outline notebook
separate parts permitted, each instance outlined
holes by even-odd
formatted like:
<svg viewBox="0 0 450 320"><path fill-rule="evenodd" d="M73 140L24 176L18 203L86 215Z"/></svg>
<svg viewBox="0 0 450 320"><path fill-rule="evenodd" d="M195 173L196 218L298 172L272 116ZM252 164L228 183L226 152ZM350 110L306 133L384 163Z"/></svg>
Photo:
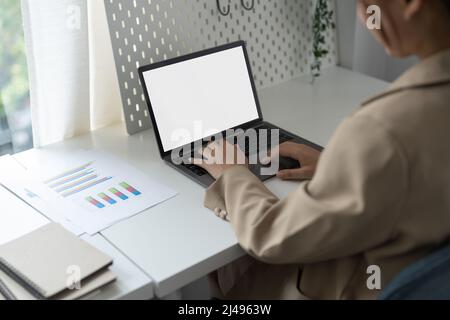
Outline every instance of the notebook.
<svg viewBox="0 0 450 320"><path fill-rule="evenodd" d="M81 289L77 290L71 290L67 289L61 293L51 298L53 300L75 300L85 296L94 291L116 280L116 276L112 272L107 269L105 269L88 278L81 281ZM32 300L43 299L34 295L24 287L17 282L7 274L0 270L0 277L4 283L14 296L14 300ZM5 300L7 299L0 294L0 300Z"/></svg>
<svg viewBox="0 0 450 320"><path fill-rule="evenodd" d="M66 230L58 224L52 223L7 244L0 246L0 277L17 299L76 299L102 286L115 280L115 276L106 268L112 264L112 259ZM81 281L81 290L67 290L70 277L74 267Z"/></svg>

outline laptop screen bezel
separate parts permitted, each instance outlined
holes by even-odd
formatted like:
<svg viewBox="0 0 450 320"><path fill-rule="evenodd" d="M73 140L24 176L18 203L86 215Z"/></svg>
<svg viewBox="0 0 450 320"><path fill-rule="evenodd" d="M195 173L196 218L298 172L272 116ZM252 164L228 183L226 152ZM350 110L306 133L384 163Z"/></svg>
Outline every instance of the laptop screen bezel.
<svg viewBox="0 0 450 320"><path fill-rule="evenodd" d="M153 70L194 59L239 47L241 47L243 51L245 59L257 110L258 114L258 118L254 120L236 126L236 127L227 129L247 128L263 121L263 117L251 67L245 41L236 42L201 51L186 55L171 59L141 67L138 70L141 83L147 104L148 109L154 130L161 156L163 159L170 155L173 150L165 151L159 131L158 125L155 116L145 80L144 73ZM226 89L223 94L227 94ZM179 147L174 150L180 149ZM189 145L195 142L187 144Z"/></svg>

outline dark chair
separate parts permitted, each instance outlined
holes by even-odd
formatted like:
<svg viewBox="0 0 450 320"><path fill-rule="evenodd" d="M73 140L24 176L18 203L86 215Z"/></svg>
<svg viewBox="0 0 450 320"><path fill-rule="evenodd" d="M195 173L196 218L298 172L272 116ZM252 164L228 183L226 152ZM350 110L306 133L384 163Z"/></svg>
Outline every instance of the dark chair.
<svg viewBox="0 0 450 320"><path fill-rule="evenodd" d="M450 300L450 245L435 252L429 256L407 267L389 283L379 296L379 300Z"/></svg>

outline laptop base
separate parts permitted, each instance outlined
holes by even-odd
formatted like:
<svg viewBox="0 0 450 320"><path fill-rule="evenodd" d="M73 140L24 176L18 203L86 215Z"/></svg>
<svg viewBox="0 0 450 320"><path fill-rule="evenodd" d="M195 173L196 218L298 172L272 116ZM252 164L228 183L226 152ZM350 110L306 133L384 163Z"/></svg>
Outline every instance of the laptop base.
<svg viewBox="0 0 450 320"><path fill-rule="evenodd" d="M200 167L190 164L186 164L178 165L173 163L171 156L167 156L164 160L167 164L187 177L204 187L207 188L215 182L215 179ZM307 145L319 151L323 151L322 147L311 142L276 126L267 122L262 122L252 127L255 129L266 129L271 130L278 129L280 133L280 143L287 142L287 141ZM275 177L275 175L261 175L261 169L265 166L262 164L253 164L248 167L250 171L263 182ZM280 157L280 170L300 168L299 162L293 159Z"/></svg>

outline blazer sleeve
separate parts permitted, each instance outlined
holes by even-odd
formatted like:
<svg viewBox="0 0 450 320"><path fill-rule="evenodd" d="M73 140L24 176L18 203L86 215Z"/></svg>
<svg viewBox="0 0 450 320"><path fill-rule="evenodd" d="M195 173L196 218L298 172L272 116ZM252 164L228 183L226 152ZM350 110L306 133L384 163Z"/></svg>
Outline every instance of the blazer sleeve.
<svg viewBox="0 0 450 320"><path fill-rule="evenodd" d="M247 168L237 167L229 170L211 186L206 195L205 205L212 210L227 211L241 247L257 259L271 264L314 263L349 256L359 253L388 241L399 218L400 210L406 196L408 185L407 162L402 148L391 134L379 123L367 116L356 115L346 120L340 126L320 159L316 173L312 181L301 183L297 191L281 200L274 196Z"/></svg>

